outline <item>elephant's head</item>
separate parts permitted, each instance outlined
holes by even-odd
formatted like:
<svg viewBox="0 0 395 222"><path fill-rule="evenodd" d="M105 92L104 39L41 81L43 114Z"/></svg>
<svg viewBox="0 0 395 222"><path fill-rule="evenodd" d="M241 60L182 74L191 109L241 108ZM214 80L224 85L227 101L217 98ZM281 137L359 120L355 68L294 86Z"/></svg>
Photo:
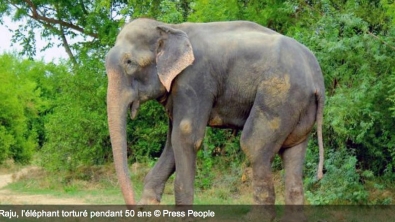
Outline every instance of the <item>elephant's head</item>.
<svg viewBox="0 0 395 222"><path fill-rule="evenodd" d="M131 205L135 205L133 190L131 185L127 163L126 124L126 116L129 108L131 117L133 120L137 114L140 103L152 99L158 98L170 91L173 79L188 66L191 65L194 59L192 47L185 32L175 29L168 25L149 19L137 19L126 25L121 31L117 37L115 45L108 53L106 57L106 69L108 77L107 106L109 128L115 165L117 175L126 204Z"/></svg>

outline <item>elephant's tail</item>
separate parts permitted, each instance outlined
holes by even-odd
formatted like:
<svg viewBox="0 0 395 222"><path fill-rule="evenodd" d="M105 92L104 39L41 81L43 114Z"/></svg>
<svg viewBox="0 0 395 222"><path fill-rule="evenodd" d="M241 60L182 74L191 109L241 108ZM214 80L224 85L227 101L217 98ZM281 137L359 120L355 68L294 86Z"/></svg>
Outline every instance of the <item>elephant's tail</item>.
<svg viewBox="0 0 395 222"><path fill-rule="evenodd" d="M323 119L324 99L324 95L318 89L315 94L316 94L317 108L316 116L317 128L317 133L319 149L319 163L317 173L317 178L320 179L323 177L324 154L323 140L322 131Z"/></svg>

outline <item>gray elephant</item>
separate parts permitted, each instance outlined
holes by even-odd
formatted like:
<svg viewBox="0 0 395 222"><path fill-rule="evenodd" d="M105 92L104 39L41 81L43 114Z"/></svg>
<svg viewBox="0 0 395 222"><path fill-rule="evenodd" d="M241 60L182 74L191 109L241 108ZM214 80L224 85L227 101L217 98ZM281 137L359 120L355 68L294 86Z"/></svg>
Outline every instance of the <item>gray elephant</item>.
<svg viewBox="0 0 395 222"><path fill-rule="evenodd" d="M174 187L176 205L192 205L194 200L194 182L196 166L196 155L202 143L206 126L238 129L242 130L240 142L242 149L252 164L253 178L253 199L255 204L275 204L274 186L272 180L271 164L276 153L281 155L285 172L285 205L302 205L304 201L302 178L302 172L308 138L316 121L320 158L317 177L322 178L323 159L322 126L325 90L321 69L314 55L304 46L293 39L251 22L240 21L226 22L167 24L149 19L136 19L124 26L117 37L115 45L106 55L106 69L108 76L108 88L107 99L109 128L116 170L126 204L134 206L135 200L129 176L126 151L126 116L129 108L132 120L136 117L140 104L148 100L156 100L164 106L169 118L167 140L163 151L157 163L145 178L141 204L155 204L160 202L166 181L176 171Z"/></svg>

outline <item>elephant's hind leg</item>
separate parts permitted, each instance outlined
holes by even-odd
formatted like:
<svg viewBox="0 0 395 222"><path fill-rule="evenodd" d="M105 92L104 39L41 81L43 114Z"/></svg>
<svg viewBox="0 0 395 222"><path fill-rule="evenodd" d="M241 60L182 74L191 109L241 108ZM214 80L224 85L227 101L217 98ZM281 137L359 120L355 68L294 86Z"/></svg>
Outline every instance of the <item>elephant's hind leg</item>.
<svg viewBox="0 0 395 222"><path fill-rule="evenodd" d="M253 173L252 186L253 184L253 196L254 204L261 205L265 205L265 207L257 206L259 209L255 210L251 215L260 214L259 218L265 217L270 220L274 219L276 214L274 206L275 202L275 193L272 175L271 165L275 155L277 154L287 136L288 131L281 128L281 116L275 116L264 112L258 105L254 105L244 126L240 141L242 149L251 162Z"/></svg>
<svg viewBox="0 0 395 222"><path fill-rule="evenodd" d="M304 198L302 177L303 175L303 167L305 156L306 149L308 140L306 139L305 141L293 147L289 148L281 149L280 154L282 159L285 172L285 204L286 206L283 218L283 221L307 221L307 220L303 211Z"/></svg>
<svg viewBox="0 0 395 222"><path fill-rule="evenodd" d="M249 116L244 126L240 140L241 146L247 157L251 161L253 173L253 178L254 200L255 204L266 205L275 204L275 195L272 176L271 164L275 156L278 152L289 133L290 129L283 127L288 124L283 123L285 118L286 113L282 113L273 111L269 112L260 105L255 103L252 108Z"/></svg>
<svg viewBox="0 0 395 222"><path fill-rule="evenodd" d="M305 156L306 149L307 145L307 140L293 147L289 148L281 149L280 154L282 159L285 172L285 205L304 205L303 187L303 183L302 179L303 173L303 167Z"/></svg>

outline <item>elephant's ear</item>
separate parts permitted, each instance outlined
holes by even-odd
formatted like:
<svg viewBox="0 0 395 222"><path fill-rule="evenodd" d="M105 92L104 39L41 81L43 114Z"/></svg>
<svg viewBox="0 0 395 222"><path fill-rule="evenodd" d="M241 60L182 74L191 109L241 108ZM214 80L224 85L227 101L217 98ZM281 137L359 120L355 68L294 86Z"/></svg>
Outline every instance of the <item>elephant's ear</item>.
<svg viewBox="0 0 395 222"><path fill-rule="evenodd" d="M160 80L165 87L167 91L170 91L172 80L187 67L193 63L194 59L193 50L190 42L186 33L180 30L175 29L165 26L158 26L157 28L160 32L161 37L158 41L158 45L156 57L157 69Z"/></svg>

